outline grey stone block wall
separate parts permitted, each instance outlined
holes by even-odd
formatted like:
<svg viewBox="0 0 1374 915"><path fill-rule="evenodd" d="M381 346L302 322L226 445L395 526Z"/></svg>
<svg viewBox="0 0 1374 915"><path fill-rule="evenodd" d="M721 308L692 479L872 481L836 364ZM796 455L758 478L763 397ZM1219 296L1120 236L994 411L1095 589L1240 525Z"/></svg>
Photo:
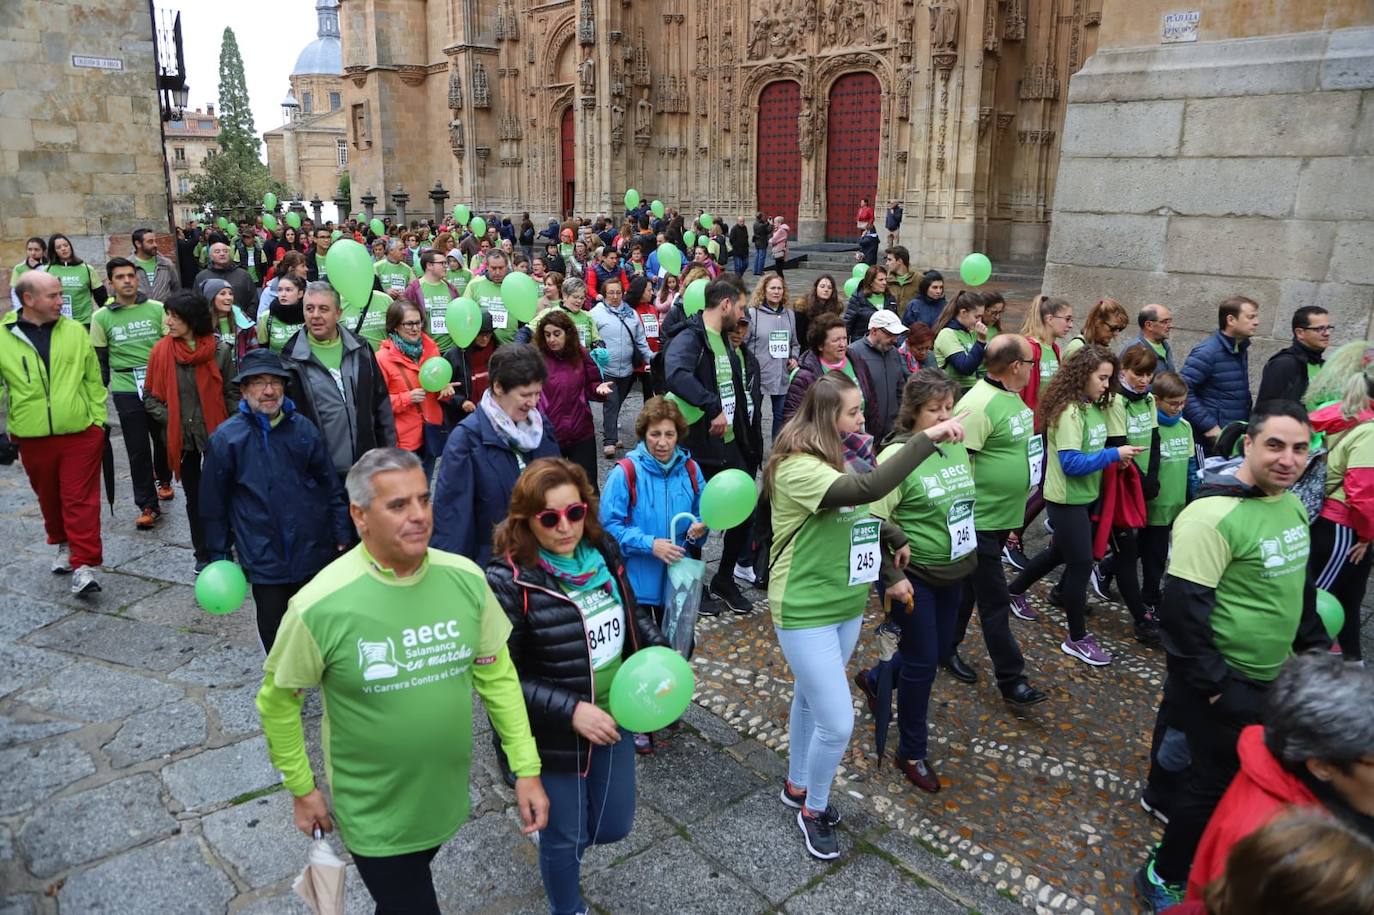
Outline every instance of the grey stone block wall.
<svg viewBox="0 0 1374 915"><path fill-rule="evenodd" d="M1307 303L1326 306L1340 327L1334 343L1374 334L1374 27L1269 37L1101 51L1071 80L1044 285L1047 292L1069 298L1081 313L1096 299L1109 295L1133 308L1157 300L1175 309L1177 343L1184 349L1215 329L1216 305L1226 294L1243 293L1260 301L1263 330L1249 361L1256 375L1269 354L1288 343L1291 311Z"/></svg>

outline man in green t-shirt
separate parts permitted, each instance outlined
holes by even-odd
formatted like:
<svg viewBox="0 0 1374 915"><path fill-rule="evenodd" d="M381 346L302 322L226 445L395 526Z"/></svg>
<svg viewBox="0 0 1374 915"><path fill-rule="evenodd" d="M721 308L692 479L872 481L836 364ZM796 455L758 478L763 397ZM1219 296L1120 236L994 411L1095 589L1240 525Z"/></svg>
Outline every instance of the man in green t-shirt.
<svg viewBox="0 0 1374 915"><path fill-rule="evenodd" d="M433 525L429 486L418 458L396 448L378 448L364 454L348 473L349 511L362 542L326 567L292 599L267 660L257 701L271 760L293 796L293 822L305 835L333 830L333 817L310 768L300 714L306 689L320 688L325 706L326 773L342 838L380 911L440 912L428 865L468 818L472 748L472 690L479 693L516 779L514 790L525 836L547 826L548 800L540 780L540 759L530 729L521 686L506 645L512 627L478 567L468 559L428 547Z"/></svg>
<svg viewBox="0 0 1374 915"><path fill-rule="evenodd" d="M444 254L429 249L421 255L423 273L420 277L409 284L405 291L405 298L418 308L426 321L426 332L433 338L441 353L446 353L453 348L454 342L447 328L447 309L450 302L459 296L456 290L446 279L447 263Z"/></svg>
<svg viewBox="0 0 1374 915"><path fill-rule="evenodd" d="M147 297L164 303L174 293L181 289L180 271L174 263L159 252L155 234L151 228L139 228L132 232L133 260L139 269L139 288Z"/></svg>
<svg viewBox="0 0 1374 915"><path fill-rule="evenodd" d="M400 298L409 284L416 278L411 265L405 262L406 250L400 239L394 238L387 240L385 257L374 264L374 273L380 282L382 289L393 301Z"/></svg>
<svg viewBox="0 0 1374 915"><path fill-rule="evenodd" d="M92 315L90 336L102 369L102 377L112 393L130 466L132 489L140 513L135 526L141 530L152 529L160 516L160 501L171 500L174 496L163 431L144 409L143 391L150 351L164 333L164 312L162 303L148 298L141 292L138 267L127 258L117 257L107 263L107 278L114 297Z"/></svg>
<svg viewBox="0 0 1374 915"><path fill-rule="evenodd" d="M1305 411L1295 402L1262 403L1249 418L1244 460L1232 476L1209 475L1195 499L1175 520L1172 555L1159 612L1169 662L1163 697L1171 722L1185 733L1192 762L1173 805L1163 839L1151 860L1136 873L1136 887L1158 911L1167 900L1178 901L1202 833L1218 801L1239 769L1236 745L1241 729L1259 721L1267 693L1283 662L1294 652L1329 648L1330 642L1315 609L1315 586L1307 568L1310 540L1306 509L1289 490L1307 464L1311 427Z"/></svg>
<svg viewBox="0 0 1374 915"><path fill-rule="evenodd" d="M984 356L988 377L977 380L954 408L955 417L961 416L974 473L977 570L966 588L956 630L955 649L941 664L958 679L974 683L978 675L957 653L976 602L985 644L993 662L999 689L1005 700L1019 707L1046 701L1047 695L1027 683L1024 658L1009 625L1011 601L1001 557L1010 533L1021 526L1027 494L1043 474L1043 453L1033 427L1033 414L1018 395L1027 384L1034 364L1029 344L1020 334L1001 335L988 344Z"/></svg>
<svg viewBox="0 0 1374 915"><path fill-rule="evenodd" d="M513 342L518 329L515 320L508 311L501 296L500 287L510 269L509 261L505 253L498 249L491 249L485 260L485 274L474 278L466 290L467 297L474 299L484 313L491 316L494 333L499 345Z"/></svg>

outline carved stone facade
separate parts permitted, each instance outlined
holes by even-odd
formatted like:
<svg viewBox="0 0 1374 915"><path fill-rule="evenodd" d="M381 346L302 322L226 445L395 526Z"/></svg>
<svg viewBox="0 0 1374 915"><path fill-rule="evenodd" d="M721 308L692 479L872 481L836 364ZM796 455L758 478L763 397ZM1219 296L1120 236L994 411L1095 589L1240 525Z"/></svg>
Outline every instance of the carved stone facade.
<svg viewBox="0 0 1374 915"><path fill-rule="evenodd" d="M579 214L614 213L627 186L688 211L701 207L722 214L752 214L759 204L759 163L770 154L758 103L765 87L781 79L797 82L802 103L794 111L800 160L792 203L798 240L812 243L838 231L839 189L859 186L829 134L835 85L852 74L867 74L875 166L864 192L881 212L893 198L905 203L903 238L924 263L952 263L974 248L998 258L1037 260L1044 255L1069 76L1093 53L1104 0L643 0L502 0L481 4L395 0L383 17L370 0L341 0L353 193L431 187L437 179L475 209L557 216L568 204ZM564 174L563 123L571 108L572 174Z"/></svg>

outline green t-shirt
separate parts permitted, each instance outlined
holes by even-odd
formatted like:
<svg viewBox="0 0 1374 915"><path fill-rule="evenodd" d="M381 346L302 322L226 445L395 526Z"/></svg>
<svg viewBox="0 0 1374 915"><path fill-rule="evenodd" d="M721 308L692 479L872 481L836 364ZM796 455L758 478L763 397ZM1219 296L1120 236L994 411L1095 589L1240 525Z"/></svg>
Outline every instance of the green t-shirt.
<svg viewBox="0 0 1374 915"><path fill-rule="evenodd" d="M1147 341L1146 341L1161 360L1165 358L1167 354L1167 350L1165 346L1162 342Z"/></svg>
<svg viewBox="0 0 1374 915"><path fill-rule="evenodd" d="M965 432L964 447L972 453L976 498L975 515L976 531L1016 530L1022 526L1026 500L1032 486L1038 485L1043 471L1043 439L1034 434L1034 415L1019 396L986 380L979 380L959 401L954 410L955 415L967 411L969 415L962 422Z"/></svg>
<svg viewBox="0 0 1374 915"><path fill-rule="evenodd" d="M465 294L476 301L484 312L491 316L494 335L501 345L513 341L517 330L516 323L508 311L501 297L500 286L483 276L473 278L467 289Z"/></svg>
<svg viewBox="0 0 1374 915"><path fill-rule="evenodd" d="M431 549L419 571L403 579L376 565L360 544L321 571L292 599L264 668L278 687L292 689L321 688L325 713L321 736L334 810L346 845L353 853L386 857L435 847L453 836L468 816L472 726L473 665L488 663L504 648L512 627L477 566L466 558Z"/></svg>
<svg viewBox="0 0 1374 915"><path fill-rule="evenodd" d="M1149 453L1154 430L1157 426L1156 406L1153 394L1148 394L1137 400L1128 399L1123 393L1113 397L1106 411L1106 418L1109 437L1125 436L1129 445L1145 449L1133 459L1141 473L1149 472Z"/></svg>
<svg viewBox="0 0 1374 915"><path fill-rule="evenodd" d="M93 290L99 288L101 284L93 268L89 264L83 263L75 266L66 266L50 264L46 267L48 273L58 278L62 287L62 299L61 314L89 326L94 308Z"/></svg>
<svg viewBox="0 0 1374 915"><path fill-rule="evenodd" d="M10 284L12 288L24 274L36 268L29 266L26 258L13 267L10 277Z"/></svg>
<svg viewBox="0 0 1374 915"><path fill-rule="evenodd" d="M862 615L871 583L878 579L881 544L879 538L881 522L870 514L866 505L834 509L820 509L821 500L840 472L812 455L797 454L784 460L776 467L771 505L774 536L768 592L773 622L778 629L803 629L839 623Z"/></svg>
<svg viewBox="0 0 1374 915"><path fill-rule="evenodd" d="M560 583L560 587L579 609L582 614L594 685L594 704L609 713L609 694L612 683L621 666L627 624L623 604L605 587L578 591Z"/></svg>
<svg viewBox="0 0 1374 915"><path fill-rule="evenodd" d="M289 324L272 315L270 309L264 309L258 319L257 337L260 343L264 343L273 352L280 353L292 336L303 328L304 324ZM351 329L354 322L349 322L347 314L348 309L345 305L343 323Z"/></svg>
<svg viewBox="0 0 1374 915"><path fill-rule="evenodd" d="M127 306L107 305L96 310L93 316L90 331L92 345L97 348L108 348L111 373L110 390L116 393L136 393L142 396L150 351L163 335L164 308L162 303L148 298L140 303Z"/></svg>
<svg viewBox="0 0 1374 915"><path fill-rule="evenodd" d="M459 297L463 296L468 285L472 280L472 274L463 268L458 270L449 270L446 275L447 281L455 287Z"/></svg>
<svg viewBox="0 0 1374 915"><path fill-rule="evenodd" d="M441 352L446 352L453 348L455 344L447 329L447 307L454 298L446 282L441 282L436 284L422 279L419 284L421 296L425 306L427 322L427 331L437 344Z"/></svg>
<svg viewBox="0 0 1374 915"><path fill-rule="evenodd" d="M718 392L727 423L723 441L730 444L734 439L733 423L736 406L736 395L730 361L730 351L721 334L707 327L706 332L709 346L712 352L715 363L715 375L717 380ZM715 417L707 417L708 421Z"/></svg>
<svg viewBox="0 0 1374 915"><path fill-rule="evenodd" d="M335 383L341 398L347 401L341 370L343 356L342 335L338 335L331 341L322 342L315 339L307 332L306 337L308 345L313 355L326 367Z"/></svg>
<svg viewBox="0 0 1374 915"><path fill-rule="evenodd" d="M897 488L870 507L874 515L895 522L907 535L913 563L923 566L941 566L953 563L972 552L976 546L974 513L976 489L968 452L961 443L945 443L940 446L945 455L935 452L923 461ZM902 445L895 443L885 448L877 459L880 464L899 451Z"/></svg>
<svg viewBox="0 0 1374 915"><path fill-rule="evenodd" d="M1060 360L1052 346L1042 345L1039 363L1040 389L1043 390L1045 385L1058 371L1060 364Z"/></svg>
<svg viewBox="0 0 1374 915"><path fill-rule="evenodd" d="M416 276L410 265L403 261L399 263L392 263L387 257L374 263L374 274L380 281L383 292L393 289L404 290Z"/></svg>
<svg viewBox="0 0 1374 915"><path fill-rule="evenodd" d="M1283 662L1290 656L1302 612L1310 539L1306 510L1295 494L1284 492L1275 496L1246 498L1220 495L1201 498L1184 508L1174 523L1169 575L1216 590L1216 602L1209 618L1215 644L1230 666L1247 678L1265 682L1275 679Z"/></svg>
<svg viewBox="0 0 1374 915"><path fill-rule="evenodd" d="M157 262L156 257L146 260L134 256L133 260L138 267L143 270L147 277L150 284L155 277L157 266Z"/></svg>
<svg viewBox="0 0 1374 915"><path fill-rule="evenodd" d="M976 334L962 328L946 327L938 332L934 344L937 367L943 371L952 379L958 382L966 392L977 379L977 373L966 375L955 370L949 363L950 357L957 353L969 353L978 341Z"/></svg>
<svg viewBox="0 0 1374 915"><path fill-rule="evenodd" d="M1185 418L1171 426L1159 424L1160 445L1159 494L1147 504L1147 524L1151 526L1167 526L1172 524L1187 502L1188 478L1189 463L1194 454L1194 444L1191 426Z"/></svg>
<svg viewBox="0 0 1374 915"><path fill-rule="evenodd" d="M1063 361L1067 362L1072 356L1086 345L1086 340L1081 334L1074 336L1063 349Z"/></svg>
<svg viewBox="0 0 1374 915"><path fill-rule="evenodd" d="M1048 432L1046 448L1048 452L1044 492L1045 500L1064 505L1077 505L1090 504L1096 500L1100 490L1101 470L1082 476L1071 477L1065 474L1059 461L1058 450L1062 448L1087 453L1103 450L1108 434L1105 412L1095 404L1081 403L1066 407Z"/></svg>
<svg viewBox="0 0 1374 915"><path fill-rule="evenodd" d="M356 335L368 340L376 350L386 337L385 328L387 311L393 301L387 293L373 290L371 294L371 299L366 314L362 315L362 309L344 300L340 324ZM359 317L363 319L359 328Z"/></svg>

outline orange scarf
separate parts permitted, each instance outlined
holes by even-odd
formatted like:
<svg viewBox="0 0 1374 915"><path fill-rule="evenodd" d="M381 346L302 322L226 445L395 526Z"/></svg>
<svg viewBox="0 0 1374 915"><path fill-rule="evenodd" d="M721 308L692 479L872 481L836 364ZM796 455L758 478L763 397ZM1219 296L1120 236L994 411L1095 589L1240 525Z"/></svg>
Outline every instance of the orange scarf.
<svg viewBox="0 0 1374 915"><path fill-rule="evenodd" d="M195 376L202 414L205 420L207 433L212 433L227 417L223 392L224 379L215 358L217 343L214 334L196 339L196 345L193 350L180 338L165 336L154 347L149 356L146 390L168 406L167 440L168 462L177 479L181 479L180 466L182 451L181 406L176 375L177 364L196 366Z"/></svg>

